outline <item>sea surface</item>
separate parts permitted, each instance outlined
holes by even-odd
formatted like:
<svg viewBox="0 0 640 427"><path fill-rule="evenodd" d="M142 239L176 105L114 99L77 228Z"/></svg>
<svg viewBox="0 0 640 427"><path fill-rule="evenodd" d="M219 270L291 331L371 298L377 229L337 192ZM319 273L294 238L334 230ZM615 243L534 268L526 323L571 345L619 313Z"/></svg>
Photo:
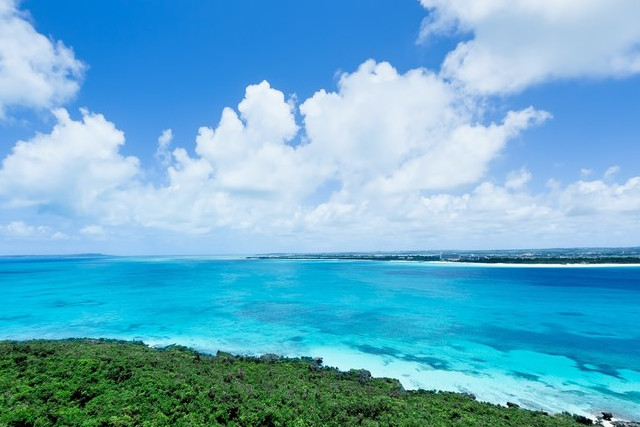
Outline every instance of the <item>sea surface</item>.
<svg viewBox="0 0 640 427"><path fill-rule="evenodd" d="M592 416L608 410L619 418L640 419L640 266L568 266L546 267L404 262L325 260L263 260L234 258L88 257L0 257L0 339L95 337L142 340L150 345L181 344L214 354L218 350L241 354L275 353L290 356L322 356L326 366L369 369L373 375L398 378L406 388L442 389L475 393L478 399L504 404L508 401L530 408L554 412L566 411Z"/></svg>

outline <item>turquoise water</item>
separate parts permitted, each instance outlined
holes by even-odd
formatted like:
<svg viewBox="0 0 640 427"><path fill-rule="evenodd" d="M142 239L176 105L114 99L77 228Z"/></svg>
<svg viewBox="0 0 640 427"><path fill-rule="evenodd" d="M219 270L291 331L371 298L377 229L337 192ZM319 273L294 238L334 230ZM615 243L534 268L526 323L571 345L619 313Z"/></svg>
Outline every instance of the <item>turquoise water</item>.
<svg viewBox="0 0 640 427"><path fill-rule="evenodd" d="M323 356L325 364L342 368L368 368L374 375L398 377L407 388L443 389L472 392L480 399L500 403L511 401L530 408L592 415L607 410L622 418L640 419L640 267L523 267L397 262L221 259L211 258L164 258L55 257L49 258L0 258L0 339L103 337L142 340L154 346L178 343L209 352L220 350L246 354L277 353L292 356L300 355Z"/></svg>

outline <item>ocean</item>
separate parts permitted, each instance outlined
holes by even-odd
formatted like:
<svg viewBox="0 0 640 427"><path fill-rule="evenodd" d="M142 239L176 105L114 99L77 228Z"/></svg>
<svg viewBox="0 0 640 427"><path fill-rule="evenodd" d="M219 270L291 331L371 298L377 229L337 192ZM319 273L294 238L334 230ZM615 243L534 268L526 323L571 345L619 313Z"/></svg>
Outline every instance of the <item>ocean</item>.
<svg viewBox="0 0 640 427"><path fill-rule="evenodd" d="M346 369L365 368L375 376L397 377L406 388L440 389L473 393L478 399L504 405L508 400L526 408L555 412L565 411L592 416L607 410L619 418L640 419L640 266L528 266L372 261L256 259L204 257L85 257L0 257L0 339L91 337L141 340L154 347L177 343L210 353L220 350L238 354L276 353L287 356L323 357L325 365Z"/></svg>

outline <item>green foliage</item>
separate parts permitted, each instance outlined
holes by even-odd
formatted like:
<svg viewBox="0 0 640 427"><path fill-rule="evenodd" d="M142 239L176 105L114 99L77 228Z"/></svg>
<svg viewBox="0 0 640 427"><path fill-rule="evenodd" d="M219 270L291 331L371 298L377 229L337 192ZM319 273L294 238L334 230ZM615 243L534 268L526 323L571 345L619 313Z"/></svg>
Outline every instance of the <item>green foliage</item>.
<svg viewBox="0 0 640 427"><path fill-rule="evenodd" d="M397 380L370 377L366 371L341 372L333 368L320 367L312 358L284 359L272 356L259 358L234 356L221 352L216 357L200 354L185 347L173 346L161 350L151 349L141 343L106 340L65 340L55 341L0 342L0 426L208 426L353 426L577 426L575 418L567 414L551 416L542 413L478 402L462 394L424 391L404 391Z"/></svg>

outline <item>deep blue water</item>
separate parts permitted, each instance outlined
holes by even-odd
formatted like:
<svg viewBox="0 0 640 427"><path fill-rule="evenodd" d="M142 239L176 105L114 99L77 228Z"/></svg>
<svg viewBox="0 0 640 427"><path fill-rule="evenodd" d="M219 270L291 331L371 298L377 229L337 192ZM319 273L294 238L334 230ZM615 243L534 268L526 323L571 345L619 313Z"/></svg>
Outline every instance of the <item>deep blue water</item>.
<svg viewBox="0 0 640 427"><path fill-rule="evenodd" d="M369 368L374 375L399 377L405 386L473 392L481 399L503 404L508 400L531 408L594 414L604 409L622 417L640 419L640 267L521 267L399 262L222 259L210 258L175 258L43 257L37 258L0 258L0 339L91 337L139 339L153 345L179 343L210 352L220 350L253 354L272 352L291 356L302 355L323 356L326 364L344 368Z"/></svg>

